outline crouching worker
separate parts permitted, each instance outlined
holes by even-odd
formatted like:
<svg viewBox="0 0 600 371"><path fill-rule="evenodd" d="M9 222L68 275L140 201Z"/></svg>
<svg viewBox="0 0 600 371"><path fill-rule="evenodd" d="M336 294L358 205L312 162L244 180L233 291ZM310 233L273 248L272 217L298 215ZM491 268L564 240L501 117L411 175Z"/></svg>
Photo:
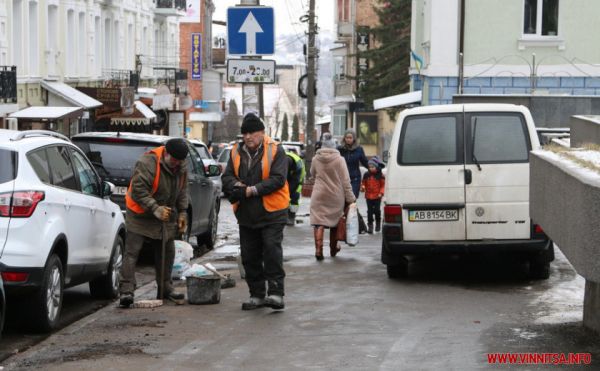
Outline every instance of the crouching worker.
<svg viewBox="0 0 600 371"><path fill-rule="evenodd" d="M242 263L245 271L245 279L249 287L250 298L242 304L242 310L251 310L266 306L275 309L284 309L284 277L282 243L284 226L286 222L289 203L289 194L287 180L288 161L284 149L264 133L265 127L261 119L250 112L244 117L241 129L243 140L232 147L229 160L222 178L224 191L233 205L239 228Z"/></svg>
<svg viewBox="0 0 600 371"><path fill-rule="evenodd" d="M189 150L186 142L181 137L168 140L165 145L154 149L142 155L136 164L126 196L126 219L127 235L124 258L120 273L120 306L126 308L133 304L136 285L135 278L135 267L140 251L145 243L149 244L155 253L155 274L158 287L157 298L181 302L184 298L184 294L176 292L172 286L171 273L175 255L174 238L187 229L187 218L188 198L186 158Z"/></svg>
<svg viewBox="0 0 600 371"><path fill-rule="evenodd" d="M286 154L288 159L288 169L287 180L289 188L290 198L290 203L288 211L288 216L287 225L293 226L295 223L296 214L298 210L302 188L305 176L305 171L303 159L295 153L287 150Z"/></svg>

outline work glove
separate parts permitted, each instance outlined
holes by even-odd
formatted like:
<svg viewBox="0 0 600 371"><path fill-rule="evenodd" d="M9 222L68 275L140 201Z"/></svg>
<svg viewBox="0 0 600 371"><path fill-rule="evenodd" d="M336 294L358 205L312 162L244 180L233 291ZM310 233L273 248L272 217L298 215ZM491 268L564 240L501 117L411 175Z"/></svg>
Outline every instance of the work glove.
<svg viewBox="0 0 600 371"><path fill-rule="evenodd" d="M183 213L180 213L178 217L178 232L180 233L184 233L187 229L187 214Z"/></svg>
<svg viewBox="0 0 600 371"><path fill-rule="evenodd" d="M158 219L164 222L169 221L171 214L171 208L170 208L166 206L160 206L154 210L153 215Z"/></svg>

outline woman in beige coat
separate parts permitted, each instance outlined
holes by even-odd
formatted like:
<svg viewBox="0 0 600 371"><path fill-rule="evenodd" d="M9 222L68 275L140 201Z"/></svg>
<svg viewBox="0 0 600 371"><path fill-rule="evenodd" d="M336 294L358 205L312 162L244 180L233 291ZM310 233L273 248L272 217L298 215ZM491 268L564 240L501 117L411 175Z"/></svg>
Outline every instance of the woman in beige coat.
<svg viewBox="0 0 600 371"><path fill-rule="evenodd" d="M330 228L330 253L333 258L340 250L336 236L338 223L343 214L345 205L355 202L355 197L352 191L348 170L344 159L336 148L336 144L330 133L324 133L322 141L322 147L317 152L313 159L310 172L311 176L315 181L311 197L310 216L310 222L314 229L315 246L316 250L315 254L316 260L323 260L323 250L324 228Z"/></svg>

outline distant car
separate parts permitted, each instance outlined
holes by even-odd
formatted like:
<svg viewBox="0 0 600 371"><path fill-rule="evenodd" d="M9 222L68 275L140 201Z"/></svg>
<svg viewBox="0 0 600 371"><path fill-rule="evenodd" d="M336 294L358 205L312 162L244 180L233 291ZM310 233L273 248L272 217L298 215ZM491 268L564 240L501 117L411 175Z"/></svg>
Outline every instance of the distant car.
<svg viewBox="0 0 600 371"><path fill-rule="evenodd" d="M117 298L119 279L118 272L121 265L126 233L124 219L118 206L109 199L115 185L102 181L83 152L66 137L50 131L14 131L1 129L0 134L0 229L0 270L8 300L13 296L27 296L25 311L36 329L46 331L54 329L58 324L63 301L63 292L65 288L88 282L91 294L96 297L107 298Z"/></svg>
<svg viewBox="0 0 600 371"><path fill-rule="evenodd" d="M304 158L305 152L305 144L302 142L285 141L281 143L286 151L291 151L295 153L299 156L303 158Z"/></svg>
<svg viewBox="0 0 600 371"><path fill-rule="evenodd" d="M226 167L229 160L230 155L231 147L227 147L222 150L220 155L217 161L221 169L221 173L223 173L224 172Z"/></svg>
<svg viewBox="0 0 600 371"><path fill-rule="evenodd" d="M212 156L215 160L217 160L220 154L223 149L229 146L229 144L227 143L212 143L210 149L211 150L210 152Z"/></svg>
<svg viewBox="0 0 600 371"><path fill-rule="evenodd" d="M120 206L125 214L125 194L129 185L134 167L140 156L150 150L162 145L173 137L141 133L115 132L89 132L72 136L72 142L84 151L104 179L112 182L116 185L115 192L110 198ZM218 165L210 165L206 168L198 151L188 140L190 156L188 158L188 179L190 203L188 210L188 229L182 238L188 242L190 236L197 236L198 246L204 245L211 250L217 242L218 216L220 209L220 191L210 179L221 174Z"/></svg>
<svg viewBox="0 0 600 371"><path fill-rule="evenodd" d="M199 154L202 159L204 166L205 172L209 173L208 172L210 165L218 165L217 161L213 158L208 149L208 148L201 140L191 139L190 142L195 147ZM222 184L220 175L209 176L209 178L216 186L220 195L222 192Z"/></svg>

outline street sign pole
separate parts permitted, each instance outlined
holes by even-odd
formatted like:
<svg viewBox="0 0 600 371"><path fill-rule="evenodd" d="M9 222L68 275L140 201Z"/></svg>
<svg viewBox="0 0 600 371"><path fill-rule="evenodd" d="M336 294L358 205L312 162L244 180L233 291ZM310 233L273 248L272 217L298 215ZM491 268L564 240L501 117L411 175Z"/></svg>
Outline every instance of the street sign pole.
<svg viewBox="0 0 600 371"><path fill-rule="evenodd" d="M242 105L243 115L249 112L256 112L264 121L263 92L263 84L242 84ZM251 54L256 54L256 34L260 28L255 19L248 17L251 19L246 19L240 30L246 32L246 40L247 48L246 53ZM260 0L240 0L240 6L253 6L260 5ZM255 56L250 59L261 59L261 56Z"/></svg>

